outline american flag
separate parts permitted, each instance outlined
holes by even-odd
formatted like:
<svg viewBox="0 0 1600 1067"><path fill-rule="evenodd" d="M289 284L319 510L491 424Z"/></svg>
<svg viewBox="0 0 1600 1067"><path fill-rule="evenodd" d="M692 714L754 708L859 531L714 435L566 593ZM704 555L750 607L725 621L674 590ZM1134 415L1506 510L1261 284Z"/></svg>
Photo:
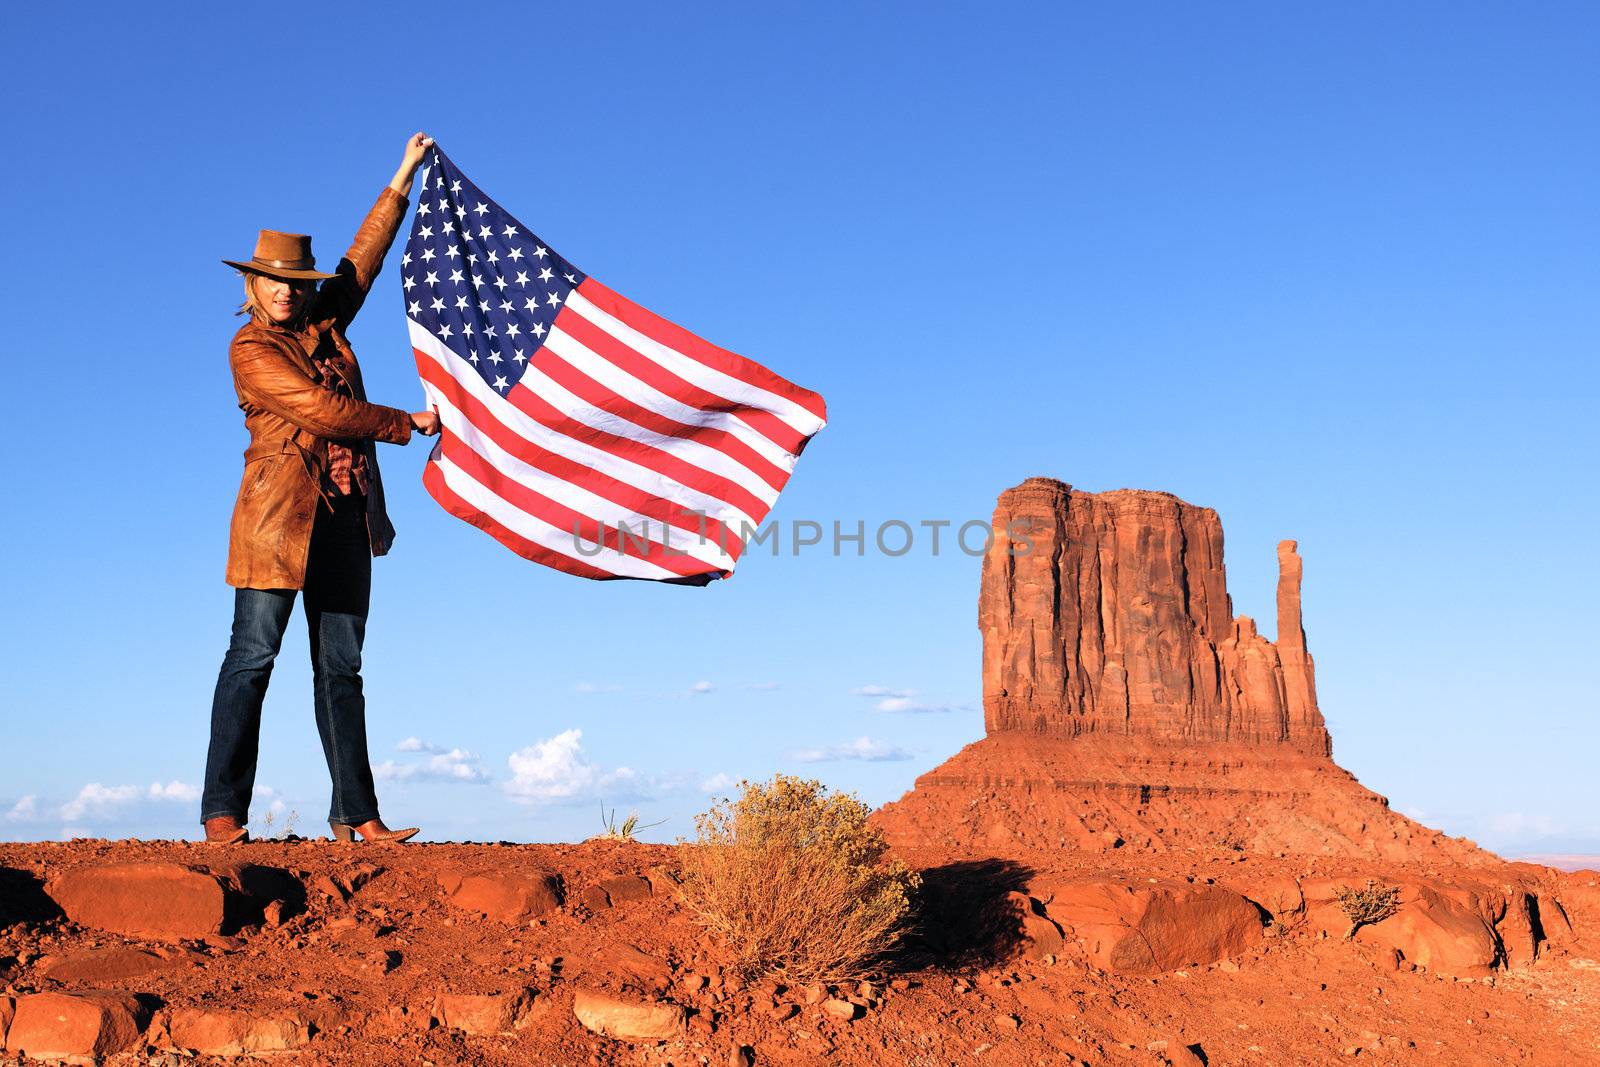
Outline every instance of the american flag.
<svg viewBox="0 0 1600 1067"><path fill-rule="evenodd" d="M750 360L720 348L632 302L577 269L475 186L435 146L419 179L418 204L400 270L410 335L424 390L441 417L441 434L424 471L424 485L442 507L529 559L588 579L632 578L699 584L731 574L745 542L766 517L808 440L826 424L824 400Z"/></svg>

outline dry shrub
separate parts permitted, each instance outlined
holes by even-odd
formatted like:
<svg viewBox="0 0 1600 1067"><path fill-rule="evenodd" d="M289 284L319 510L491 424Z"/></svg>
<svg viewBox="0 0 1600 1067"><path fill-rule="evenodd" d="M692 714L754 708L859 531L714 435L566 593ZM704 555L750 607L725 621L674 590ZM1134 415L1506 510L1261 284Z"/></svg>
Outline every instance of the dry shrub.
<svg viewBox="0 0 1600 1067"><path fill-rule="evenodd" d="M852 794L828 791L820 782L777 774L769 783L740 782L738 798L721 800L696 820L698 840L685 846L684 902L696 919L720 939L747 980L772 975L793 984L850 980L873 972L902 935L918 877L888 853L882 834L867 822L870 809Z"/></svg>
<svg viewBox="0 0 1600 1067"><path fill-rule="evenodd" d="M1378 885L1374 880L1368 879L1364 887L1339 886L1335 891L1336 899L1351 924L1345 938L1351 938L1361 926L1377 923L1393 915L1398 909L1399 887Z"/></svg>

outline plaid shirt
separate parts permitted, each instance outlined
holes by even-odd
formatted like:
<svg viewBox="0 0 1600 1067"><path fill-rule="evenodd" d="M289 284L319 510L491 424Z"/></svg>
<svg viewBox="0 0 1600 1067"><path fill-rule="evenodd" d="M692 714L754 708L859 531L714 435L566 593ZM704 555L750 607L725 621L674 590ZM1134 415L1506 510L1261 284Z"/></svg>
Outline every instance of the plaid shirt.
<svg viewBox="0 0 1600 1067"><path fill-rule="evenodd" d="M324 477L324 491L329 494L350 495L354 490L366 495L370 488L366 454L358 454L346 445L330 440L328 444L328 462ZM353 391L343 377L333 365L331 360L313 360L322 377L322 385L331 391L344 396L354 396Z"/></svg>

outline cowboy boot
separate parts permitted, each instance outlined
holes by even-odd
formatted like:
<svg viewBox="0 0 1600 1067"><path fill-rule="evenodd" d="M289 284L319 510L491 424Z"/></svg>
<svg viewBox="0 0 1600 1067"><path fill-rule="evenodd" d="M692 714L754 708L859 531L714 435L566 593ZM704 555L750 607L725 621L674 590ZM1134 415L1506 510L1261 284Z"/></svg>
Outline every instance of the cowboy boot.
<svg viewBox="0 0 1600 1067"><path fill-rule="evenodd" d="M330 821L330 827L336 840L343 842L362 841L384 843L395 843L404 842L418 833L420 828L412 828L393 830L386 827L380 818L375 818L364 823L356 825Z"/></svg>
<svg viewBox="0 0 1600 1067"><path fill-rule="evenodd" d="M249 842L249 831L233 816L222 816L205 820L203 824L206 842L213 844L239 844Z"/></svg>

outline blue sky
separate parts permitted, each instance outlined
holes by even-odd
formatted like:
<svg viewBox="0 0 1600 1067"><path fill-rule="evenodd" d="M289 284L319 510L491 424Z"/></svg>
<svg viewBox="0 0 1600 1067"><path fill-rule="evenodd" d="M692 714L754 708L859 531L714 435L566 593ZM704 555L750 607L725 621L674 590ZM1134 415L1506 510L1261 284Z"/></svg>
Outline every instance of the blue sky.
<svg viewBox="0 0 1600 1067"><path fill-rule="evenodd" d="M0 836L192 834L214 675L226 643L232 595L221 579L244 434L225 365L239 282L217 259L248 254L257 227L305 230L334 258L420 127L481 186L581 268L647 306L824 394L831 415L773 514L780 521L984 520L1003 488L1040 473L1089 489L1162 488L1222 513L1234 607L1271 627L1276 540L1298 538L1306 562L1305 619L1338 760L1401 809L1505 851L1600 850L1594 682L1596 380L1600 19L1591 5L1383 5L778 5L438 7L281 6L255 20L228 8L11 10L0 47L9 99L4 190L5 363L12 381L3 550L6 774L0 778ZM381 452L399 540L376 568L366 659L370 735L386 817L441 838L565 840L599 831L601 803L668 821L650 836L689 834L708 785L783 771L811 774L882 803L981 732L976 561L962 553L748 555L734 580L699 590L577 580L528 564L441 511L419 486L424 446ZM311 716L303 623L296 617L268 698L255 823L274 801L319 828L328 788ZM375 401L420 404L393 262L351 333Z"/></svg>

